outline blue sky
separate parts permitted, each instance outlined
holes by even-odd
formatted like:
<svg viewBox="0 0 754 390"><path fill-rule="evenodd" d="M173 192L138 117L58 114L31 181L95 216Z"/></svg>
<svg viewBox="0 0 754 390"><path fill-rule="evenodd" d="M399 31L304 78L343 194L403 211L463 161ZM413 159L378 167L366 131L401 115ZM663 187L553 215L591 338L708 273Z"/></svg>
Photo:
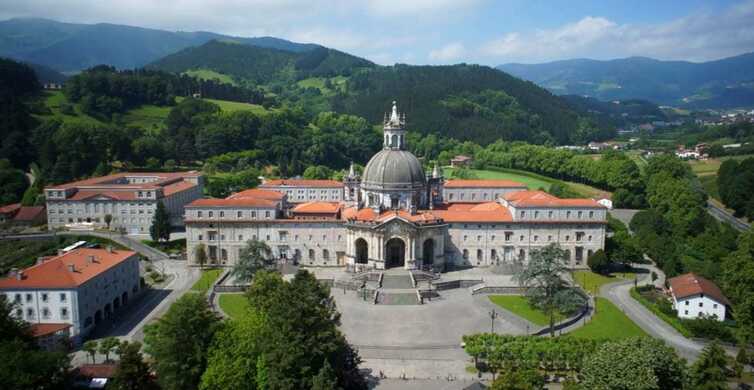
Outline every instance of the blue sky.
<svg viewBox="0 0 754 390"><path fill-rule="evenodd" d="M158 0L103 1L97 0L4 0L0 6L0 18L19 17L44 17L64 21L90 23L107 22L183 31L204 30L242 36L275 36L301 42L315 42L361 56L382 64L399 62L415 64L477 63L492 65L510 62L532 63L573 58L611 59L632 56L645 56L662 59L704 61L754 51L754 0L720 1L635 0L631 1L593 0L586 1L536 0L185 0L178 1Z"/></svg>

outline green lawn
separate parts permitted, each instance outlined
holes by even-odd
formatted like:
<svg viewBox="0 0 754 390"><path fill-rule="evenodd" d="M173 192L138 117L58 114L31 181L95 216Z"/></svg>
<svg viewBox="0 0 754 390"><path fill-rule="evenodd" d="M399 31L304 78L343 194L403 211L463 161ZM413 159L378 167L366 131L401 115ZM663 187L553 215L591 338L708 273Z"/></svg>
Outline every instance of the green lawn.
<svg viewBox="0 0 754 390"><path fill-rule="evenodd" d="M587 185L573 182L567 182L525 171L503 168L496 168L493 170L469 170L479 179L489 180L494 179L510 180L520 182L524 184L531 190L537 190L541 188L545 190L549 190L550 186L555 183L563 183L575 196L586 197L597 197L609 195L609 193ZM446 178L452 178L453 168L444 168L443 173Z"/></svg>
<svg viewBox="0 0 754 390"><path fill-rule="evenodd" d="M249 303L245 295L241 293L235 294L219 294L219 305L223 312L232 318L238 318L244 315L249 307Z"/></svg>
<svg viewBox="0 0 754 390"><path fill-rule="evenodd" d="M219 82L234 85L238 84L228 75L217 72L212 70L206 69L193 69L183 72L183 73L194 78L204 80L213 80Z"/></svg>
<svg viewBox="0 0 754 390"><path fill-rule="evenodd" d="M141 240L141 242L149 246L169 254L174 253L182 253L186 248L186 239L184 238L182 239L178 239L166 242L157 242L150 240Z"/></svg>
<svg viewBox="0 0 754 390"><path fill-rule="evenodd" d="M198 292L203 294L206 293L213 284L219 277L222 273L223 269L218 268L218 269L203 270L201 277L191 288L192 291Z"/></svg>
<svg viewBox="0 0 754 390"><path fill-rule="evenodd" d="M622 279L634 279L634 273L615 273L608 276L601 275L588 270L573 271L573 280L584 289L593 295L597 295L601 287L606 284L618 281Z"/></svg>
<svg viewBox="0 0 754 390"><path fill-rule="evenodd" d="M201 100L210 102L220 106L221 110L228 112L241 111L248 110L246 111L251 111L257 114L264 114L268 111L264 107L260 105L238 102L205 98ZM178 103L185 98L182 97L177 97L176 99Z"/></svg>
<svg viewBox="0 0 754 390"><path fill-rule="evenodd" d="M98 119L83 113L78 105L69 102L62 91L44 91L44 96L45 106L50 109L51 113L42 115L34 115L39 118L58 118L64 122L69 123L102 124L103 122ZM72 114L65 114L61 112L61 107L69 103L73 109Z"/></svg>
<svg viewBox="0 0 754 390"><path fill-rule="evenodd" d="M144 105L138 108L130 110L123 115L124 122L129 124L136 125L148 130L152 130L156 131L165 128L165 120L166 120L172 107L168 106L161 107L152 105Z"/></svg>
<svg viewBox="0 0 754 390"><path fill-rule="evenodd" d="M501 307L537 325L544 326L549 325L549 316L538 309L530 306L526 298L519 295L493 295L489 297L492 302ZM555 317L556 323L564 319L566 317L558 313Z"/></svg>
<svg viewBox="0 0 754 390"><path fill-rule="evenodd" d="M598 297L596 300L596 312L590 321L585 325L569 333L568 336L582 338L615 340L638 336L646 336L646 333L634 323L623 313L615 306L605 298Z"/></svg>

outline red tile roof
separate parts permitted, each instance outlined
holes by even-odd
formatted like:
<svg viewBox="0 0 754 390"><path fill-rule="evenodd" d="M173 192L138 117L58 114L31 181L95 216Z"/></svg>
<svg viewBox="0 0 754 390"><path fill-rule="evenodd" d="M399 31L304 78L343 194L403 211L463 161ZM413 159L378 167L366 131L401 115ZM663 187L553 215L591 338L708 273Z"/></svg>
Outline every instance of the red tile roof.
<svg viewBox="0 0 754 390"><path fill-rule="evenodd" d="M516 191L504 195L503 198L511 204L517 207L581 207L604 208L603 206L593 199L561 199L542 191Z"/></svg>
<svg viewBox="0 0 754 390"><path fill-rule="evenodd" d="M334 214L338 212L341 207L341 203L335 202L311 201L313 202L307 202L296 205L292 210L293 213L301 213Z"/></svg>
<svg viewBox="0 0 754 390"><path fill-rule="evenodd" d="M488 202L484 203L453 203L440 205L432 211L433 213L447 222L512 222L512 217L507 208L496 202Z"/></svg>
<svg viewBox="0 0 754 390"><path fill-rule="evenodd" d="M0 214L7 214L14 213L20 209L22 204L18 203L13 203L15 204L11 204L0 207Z"/></svg>
<svg viewBox="0 0 754 390"><path fill-rule="evenodd" d="M478 180L456 179L450 179L445 182L444 186L447 188L511 188L509 187L518 188L528 188L525 184L519 182L508 180Z"/></svg>
<svg viewBox="0 0 754 390"><path fill-rule="evenodd" d="M182 180L165 186L163 189L163 195L168 196L189 189L198 185L189 181Z"/></svg>
<svg viewBox="0 0 754 390"><path fill-rule="evenodd" d="M31 325L30 328L33 337L41 337L53 334L57 332L71 327L71 324L61 323L37 323Z"/></svg>
<svg viewBox="0 0 754 390"><path fill-rule="evenodd" d="M45 213L45 206L24 206L20 208L20 209L13 218L14 221L33 221L41 216L39 215Z"/></svg>
<svg viewBox="0 0 754 390"><path fill-rule="evenodd" d="M344 186L342 182L331 180L302 179L301 179L272 179L266 181L258 187L263 188L278 187L282 186L301 187L311 187L318 188L322 187L341 188Z"/></svg>
<svg viewBox="0 0 754 390"><path fill-rule="evenodd" d="M712 282L704 278L693 273L688 273L672 278L668 281L673 294L677 300L678 299L703 294L710 297L723 304L730 305L729 301L723 294L719 287Z"/></svg>
<svg viewBox="0 0 754 390"><path fill-rule="evenodd" d="M201 173L196 171L188 171L184 172L123 172L110 175L92 178L56 185L47 186L45 189L63 189L81 187L90 187L94 186L101 187L144 189L151 189L167 185L172 181L176 181L182 178L193 178L201 176ZM122 183L118 184L112 182L128 177L155 177L157 180L147 183L129 184Z"/></svg>
<svg viewBox="0 0 754 390"><path fill-rule="evenodd" d="M131 191L109 191L87 190L79 190L66 200L85 200L97 197L105 197L116 200L135 200L136 196L135 192Z"/></svg>
<svg viewBox="0 0 754 390"><path fill-rule="evenodd" d="M243 198L247 198L247 197L263 199L274 200L280 200L286 195L281 192L273 190L269 190L253 188L230 195L227 199Z"/></svg>
<svg viewBox="0 0 754 390"><path fill-rule="evenodd" d="M239 198L232 198L218 199L214 198L208 199L198 199L186 205L185 208L198 207L249 207L272 208L277 207L278 202L272 200L250 197L241 197Z"/></svg>
<svg viewBox="0 0 754 390"><path fill-rule="evenodd" d="M76 375L81 377L88 378L113 378L115 373L116 368L116 364L84 364L77 368Z"/></svg>
<svg viewBox="0 0 754 390"><path fill-rule="evenodd" d="M23 270L23 277L20 281L16 276L0 279L0 289L17 288L74 288L79 286L116 265L135 256L137 252L122 250L115 250L111 252L105 249L79 248L52 258ZM89 256L94 256L96 261L89 263ZM69 271L69 264L74 266L74 272Z"/></svg>

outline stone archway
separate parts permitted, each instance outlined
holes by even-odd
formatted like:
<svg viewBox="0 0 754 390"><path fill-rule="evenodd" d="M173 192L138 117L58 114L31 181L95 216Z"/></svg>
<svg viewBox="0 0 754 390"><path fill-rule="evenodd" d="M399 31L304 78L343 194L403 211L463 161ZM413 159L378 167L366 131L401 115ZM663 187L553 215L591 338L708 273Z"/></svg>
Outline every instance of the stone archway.
<svg viewBox="0 0 754 390"><path fill-rule="evenodd" d="M423 266L427 267L434 265L434 248L435 244L433 239L429 238L431 239L424 240L422 253L423 257L422 259L423 261Z"/></svg>
<svg viewBox="0 0 754 390"><path fill-rule="evenodd" d="M355 260L357 264L368 264L368 244L364 238L358 238L355 242Z"/></svg>
<svg viewBox="0 0 754 390"><path fill-rule="evenodd" d="M405 243L402 239L395 237L387 241L385 245L385 268L402 267L405 265L405 257L406 247Z"/></svg>

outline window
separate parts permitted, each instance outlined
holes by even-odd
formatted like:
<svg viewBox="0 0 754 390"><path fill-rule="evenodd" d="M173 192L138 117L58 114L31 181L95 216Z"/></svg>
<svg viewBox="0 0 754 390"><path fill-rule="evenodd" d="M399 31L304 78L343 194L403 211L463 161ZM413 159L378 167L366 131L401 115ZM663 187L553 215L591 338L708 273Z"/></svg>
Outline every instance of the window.
<svg viewBox="0 0 754 390"><path fill-rule="evenodd" d="M594 216L594 211L590 211L589 214L589 218L593 218Z"/></svg>
<svg viewBox="0 0 754 390"><path fill-rule="evenodd" d="M65 293L61 293L60 296L60 301L62 302L66 302L67 298L67 295Z"/></svg>
<svg viewBox="0 0 754 390"><path fill-rule="evenodd" d="M483 251L480 249L478 249L477 252L477 261L478 263L482 261L483 259Z"/></svg>
<svg viewBox="0 0 754 390"><path fill-rule="evenodd" d="M42 316L44 319L48 319L50 316L50 312L48 308L43 308L42 311Z"/></svg>
<svg viewBox="0 0 754 390"><path fill-rule="evenodd" d="M256 211L252 211L251 213L251 217L254 218L256 218Z"/></svg>
<svg viewBox="0 0 754 390"><path fill-rule="evenodd" d="M583 214L583 213L582 211L578 211L578 218L581 219Z"/></svg>
<svg viewBox="0 0 754 390"><path fill-rule="evenodd" d="M224 217L224 211L220 211L219 213L219 217Z"/></svg>
<svg viewBox="0 0 754 390"><path fill-rule="evenodd" d="M520 241L524 241L524 235L520 235Z"/></svg>
<svg viewBox="0 0 754 390"><path fill-rule="evenodd" d="M42 293L41 296L43 302L47 302L48 300L48 294L46 293Z"/></svg>
<svg viewBox="0 0 754 390"><path fill-rule="evenodd" d="M714 304L713 305L713 309L717 309L718 305L716 303Z"/></svg>
<svg viewBox="0 0 754 390"><path fill-rule="evenodd" d="M571 211L567 211L566 214L566 218L570 218L571 214Z"/></svg>
<svg viewBox="0 0 754 390"><path fill-rule="evenodd" d="M513 233L514 232L505 232L505 241L511 241Z"/></svg>
<svg viewBox="0 0 754 390"><path fill-rule="evenodd" d="M684 314L687 315L689 314L687 309L686 311L685 309Z"/></svg>
<svg viewBox="0 0 754 390"><path fill-rule="evenodd" d="M553 211L549 211L548 214L548 218L550 218L550 220L553 216Z"/></svg>
<svg viewBox="0 0 754 390"><path fill-rule="evenodd" d="M535 211L534 214L534 218L538 218L539 216L539 211Z"/></svg>
<svg viewBox="0 0 754 390"><path fill-rule="evenodd" d="M525 217L525 211L521 211L520 213L520 217L523 218Z"/></svg>
<svg viewBox="0 0 754 390"><path fill-rule="evenodd" d="M699 307L703 307L703 302L699 302Z"/></svg>
<svg viewBox="0 0 754 390"><path fill-rule="evenodd" d="M29 308L27 310L27 318L33 318L34 314L34 313L33 309Z"/></svg>
<svg viewBox="0 0 754 390"><path fill-rule="evenodd" d="M265 211L265 218L270 218L270 211Z"/></svg>
<svg viewBox="0 0 754 390"><path fill-rule="evenodd" d="M688 306L690 304L689 301L685 301L685 305Z"/></svg>
<svg viewBox="0 0 754 390"><path fill-rule="evenodd" d="M238 241L243 241L243 235L238 235Z"/></svg>
<svg viewBox="0 0 754 390"><path fill-rule="evenodd" d="M469 250L465 249L463 251L462 257L463 255L463 259L468 259L468 251Z"/></svg>
<svg viewBox="0 0 754 390"><path fill-rule="evenodd" d="M27 293L26 296L26 302L31 302L32 300L32 294Z"/></svg>
<svg viewBox="0 0 754 390"><path fill-rule="evenodd" d="M20 303L21 301L21 295L19 294L15 294L14 300L16 303Z"/></svg>
<svg viewBox="0 0 754 390"><path fill-rule="evenodd" d="M323 258L325 262L329 260L329 251L326 249L324 249L323 252Z"/></svg>
<svg viewBox="0 0 754 390"><path fill-rule="evenodd" d="M211 217L209 218L213 217L213 211L209 211L208 213L208 217Z"/></svg>
<svg viewBox="0 0 754 390"><path fill-rule="evenodd" d="M310 262L314 261L315 257L315 251L313 249L309 249L308 254L309 260Z"/></svg>
<svg viewBox="0 0 754 390"><path fill-rule="evenodd" d="M538 237L536 234L533 238L533 241L536 242L538 241Z"/></svg>
<svg viewBox="0 0 754 390"><path fill-rule="evenodd" d="M237 211L237 218L241 218L242 216L242 211Z"/></svg>
<svg viewBox="0 0 754 390"><path fill-rule="evenodd" d="M198 236L198 241L202 241L203 240L203 236L204 235L200 234Z"/></svg>

